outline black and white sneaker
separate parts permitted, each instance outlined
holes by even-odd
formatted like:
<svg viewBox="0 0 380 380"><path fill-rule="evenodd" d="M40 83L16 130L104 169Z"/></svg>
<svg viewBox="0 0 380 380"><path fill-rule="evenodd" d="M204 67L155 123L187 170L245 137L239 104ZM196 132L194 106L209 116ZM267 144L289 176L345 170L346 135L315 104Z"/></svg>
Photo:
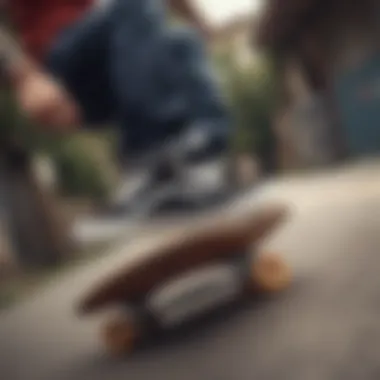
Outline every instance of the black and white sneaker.
<svg viewBox="0 0 380 380"><path fill-rule="evenodd" d="M225 179L220 175L225 169L221 169L224 165L225 142L223 138L208 133L207 129L203 128L192 127L184 135L171 141L164 146L144 156L144 158L129 164L127 168L126 179L118 191L109 210L113 215L149 217L156 214L197 211L201 208L219 199L225 185ZM214 177L220 178L214 181ZM215 182L214 186L210 182Z"/></svg>

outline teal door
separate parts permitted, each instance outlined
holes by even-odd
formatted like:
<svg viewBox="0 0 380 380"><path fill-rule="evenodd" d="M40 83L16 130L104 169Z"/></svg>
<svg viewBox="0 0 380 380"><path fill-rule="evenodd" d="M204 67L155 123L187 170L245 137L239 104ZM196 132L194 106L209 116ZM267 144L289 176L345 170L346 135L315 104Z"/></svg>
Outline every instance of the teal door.
<svg viewBox="0 0 380 380"><path fill-rule="evenodd" d="M336 96L338 103L338 109L343 125L344 137L348 145L348 149L352 155L359 156L376 154L380 152L380 54L377 54L369 60L355 69L340 75L337 79L335 85Z"/></svg>

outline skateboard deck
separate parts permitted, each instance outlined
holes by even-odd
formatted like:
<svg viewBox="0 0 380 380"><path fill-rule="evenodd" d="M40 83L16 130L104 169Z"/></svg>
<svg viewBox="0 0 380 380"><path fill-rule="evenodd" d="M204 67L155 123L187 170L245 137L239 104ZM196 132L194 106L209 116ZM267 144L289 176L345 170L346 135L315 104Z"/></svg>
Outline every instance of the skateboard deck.
<svg viewBox="0 0 380 380"><path fill-rule="evenodd" d="M126 251L126 264L102 280L87 292L78 305L78 309L81 314L87 314L95 312L114 304L129 302L139 302L153 288L158 284L173 276L179 275L184 272L220 259L242 254L247 248L257 243L274 229L284 218L287 214L287 208L281 205L273 205L239 215L219 215L190 227L186 227L174 233L168 237L164 237L158 242L136 250ZM135 260L128 261L127 256L136 256Z"/></svg>

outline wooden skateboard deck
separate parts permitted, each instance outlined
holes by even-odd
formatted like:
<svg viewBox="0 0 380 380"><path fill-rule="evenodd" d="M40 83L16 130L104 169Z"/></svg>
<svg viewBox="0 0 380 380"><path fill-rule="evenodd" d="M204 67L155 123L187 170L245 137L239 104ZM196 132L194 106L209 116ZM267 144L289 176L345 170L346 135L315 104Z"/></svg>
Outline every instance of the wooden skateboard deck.
<svg viewBox="0 0 380 380"><path fill-rule="evenodd" d="M86 314L94 312L111 305L121 302L138 302L156 285L169 278L201 265L211 263L222 258L230 257L234 255L243 254L247 247L255 244L273 230L283 219L287 213L287 209L283 206L270 206L241 215L233 216L222 215L217 218L203 222L199 222L196 226L177 231L170 237L137 252L126 252L127 256L139 254L134 261L130 261L106 278L102 280L87 293L78 305L80 312Z"/></svg>

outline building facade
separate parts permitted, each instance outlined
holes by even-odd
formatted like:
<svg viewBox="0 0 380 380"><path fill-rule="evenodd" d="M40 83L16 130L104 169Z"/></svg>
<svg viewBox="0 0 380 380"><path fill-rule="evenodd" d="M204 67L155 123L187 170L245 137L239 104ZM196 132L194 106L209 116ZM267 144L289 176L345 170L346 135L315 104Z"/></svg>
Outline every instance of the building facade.
<svg viewBox="0 0 380 380"><path fill-rule="evenodd" d="M259 23L258 32L255 42L259 47L270 50L276 58L280 74L282 91L275 121L275 128L284 151L283 165L294 166L328 162L340 157L371 155L380 151L380 62L379 31L380 4L374 0L351 1L335 0L269 0Z"/></svg>

